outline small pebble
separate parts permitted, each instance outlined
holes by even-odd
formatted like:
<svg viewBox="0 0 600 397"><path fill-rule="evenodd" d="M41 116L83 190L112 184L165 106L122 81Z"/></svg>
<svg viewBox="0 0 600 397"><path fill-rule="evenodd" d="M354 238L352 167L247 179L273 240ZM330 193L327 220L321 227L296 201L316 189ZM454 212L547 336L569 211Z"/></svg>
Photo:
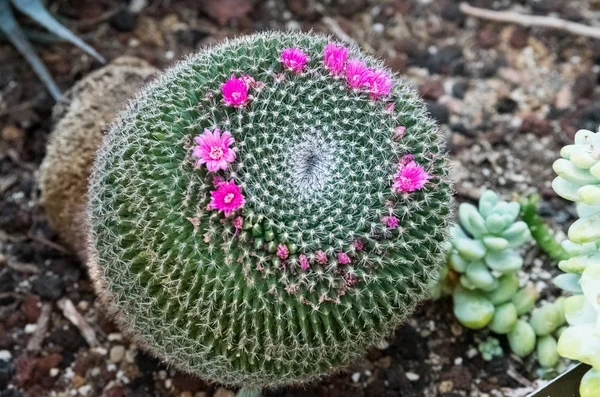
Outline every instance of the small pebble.
<svg viewBox="0 0 600 397"><path fill-rule="evenodd" d="M406 372L406 374L405 374L408 379L413 382L418 381L420 378L421 377L417 374L413 372Z"/></svg>
<svg viewBox="0 0 600 397"><path fill-rule="evenodd" d="M33 292L40 296L41 298L51 300L55 300L61 297L63 293L64 288L64 284L61 278L56 275L51 273L47 273L39 276L32 283L32 288Z"/></svg>
<svg viewBox="0 0 600 397"><path fill-rule="evenodd" d="M108 336L108 340L112 342L117 341L121 341L122 339L122 334L120 333L110 333Z"/></svg>
<svg viewBox="0 0 600 397"><path fill-rule="evenodd" d="M124 346L120 345L116 345L116 346L111 347L109 360L114 363L118 363L122 361L122 360L125 355L125 350Z"/></svg>
<svg viewBox="0 0 600 397"><path fill-rule="evenodd" d="M358 383L360 379L361 375L359 372L357 372L352 374L351 378L354 383Z"/></svg>
<svg viewBox="0 0 600 397"><path fill-rule="evenodd" d="M213 396L214 397L235 397L235 393L234 392L223 388L219 388L215 393Z"/></svg>
<svg viewBox="0 0 600 397"><path fill-rule="evenodd" d="M24 329L25 333L28 334L32 334L36 331L37 327L37 325L35 324L27 324Z"/></svg>
<svg viewBox="0 0 600 397"><path fill-rule="evenodd" d="M12 358L12 354L7 350L1 350L0 353L0 360L6 361L10 361Z"/></svg>

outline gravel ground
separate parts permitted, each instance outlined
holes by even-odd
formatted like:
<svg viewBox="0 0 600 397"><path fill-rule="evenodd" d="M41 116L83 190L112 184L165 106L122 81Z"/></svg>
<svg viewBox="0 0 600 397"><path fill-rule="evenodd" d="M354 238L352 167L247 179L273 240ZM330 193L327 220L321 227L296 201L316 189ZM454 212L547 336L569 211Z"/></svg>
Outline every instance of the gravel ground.
<svg viewBox="0 0 600 397"><path fill-rule="evenodd" d="M538 191L542 197L542 213L561 235L573 220L573 208L555 196L549 185L553 177L551 165L560 147L571 140L577 128L597 129L600 122L599 81L600 42L559 32L492 23L464 17L454 0L287 0L253 1L249 0L177 1L58 0L48 2L51 9L109 60L124 54L137 56L162 69L189 52L227 37L268 29L302 29L350 36L368 51L387 60L388 65L415 84L447 136L454 169L458 201L476 200L484 187L493 188L508 198ZM51 126L52 101L28 66L4 40L0 43L0 397L81 396L129 396L230 397L235 392L178 373L134 348L103 315L84 269L48 226L39 203L36 176ZM353 364L347 371L302 388L267 392L267 396L407 396L522 396L539 384L534 358L523 361L508 354L489 363L482 360L475 347L487 334L464 329L452 318L450 301L426 302L386 345L370 351L362 361ZM600 25L600 2L592 0L505 1L473 0L472 5L556 16L593 25ZM63 90L101 65L70 45L47 38L35 46ZM531 247L526 251L526 271L522 279L536 282L544 297L559 293L549 282L557 267ZM22 23L33 30L39 29L24 18Z"/></svg>

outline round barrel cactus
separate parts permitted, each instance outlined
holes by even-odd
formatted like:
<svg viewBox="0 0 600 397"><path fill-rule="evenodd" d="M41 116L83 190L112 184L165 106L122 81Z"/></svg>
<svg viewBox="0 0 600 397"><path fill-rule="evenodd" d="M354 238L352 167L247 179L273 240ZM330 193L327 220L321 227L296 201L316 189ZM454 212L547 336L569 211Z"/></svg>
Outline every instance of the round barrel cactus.
<svg viewBox="0 0 600 397"><path fill-rule="evenodd" d="M307 381L348 363L391 332L430 291L443 260L451 193L442 137L412 89L385 69L379 61L320 35L268 33L236 39L200 52L175 66L139 94L109 132L97 156L90 181L88 215L90 269L97 287L121 326L143 346L167 362L190 373L230 385L273 386Z"/></svg>

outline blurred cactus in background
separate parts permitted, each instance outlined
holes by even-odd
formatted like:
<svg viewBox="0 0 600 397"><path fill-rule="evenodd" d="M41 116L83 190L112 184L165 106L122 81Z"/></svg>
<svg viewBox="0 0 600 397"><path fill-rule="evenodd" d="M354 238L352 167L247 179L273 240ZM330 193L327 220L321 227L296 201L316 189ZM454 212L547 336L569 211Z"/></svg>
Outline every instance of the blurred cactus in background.
<svg viewBox="0 0 600 397"><path fill-rule="evenodd" d="M560 262L558 267L566 273L555 278L555 284L573 295L564 302L565 317L569 325L561 334L558 343L558 351L561 356L587 363L593 367L583 378L580 389L581 397L600 397L600 132L595 133L587 130L580 130L575 134L574 144L565 146L561 151L561 159L556 160L553 167L557 175L552 185L557 194L566 199L575 202L579 219L571 225L568 232L569 240L564 242L563 246L570 258Z"/></svg>

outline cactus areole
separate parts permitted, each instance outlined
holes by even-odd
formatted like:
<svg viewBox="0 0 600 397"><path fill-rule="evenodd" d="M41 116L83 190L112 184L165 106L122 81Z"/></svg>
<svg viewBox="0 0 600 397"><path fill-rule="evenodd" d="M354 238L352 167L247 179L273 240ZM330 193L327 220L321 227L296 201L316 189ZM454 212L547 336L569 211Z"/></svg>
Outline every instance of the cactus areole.
<svg viewBox="0 0 600 397"><path fill-rule="evenodd" d="M99 291L121 326L133 335L137 342L168 363L190 373L230 385L274 386L305 382L341 367L389 334L429 292L444 256L451 193L442 137L412 89L369 56L319 35L267 33L237 39L200 52L175 66L139 94L109 132L95 162L90 184L88 216L90 270Z"/></svg>

